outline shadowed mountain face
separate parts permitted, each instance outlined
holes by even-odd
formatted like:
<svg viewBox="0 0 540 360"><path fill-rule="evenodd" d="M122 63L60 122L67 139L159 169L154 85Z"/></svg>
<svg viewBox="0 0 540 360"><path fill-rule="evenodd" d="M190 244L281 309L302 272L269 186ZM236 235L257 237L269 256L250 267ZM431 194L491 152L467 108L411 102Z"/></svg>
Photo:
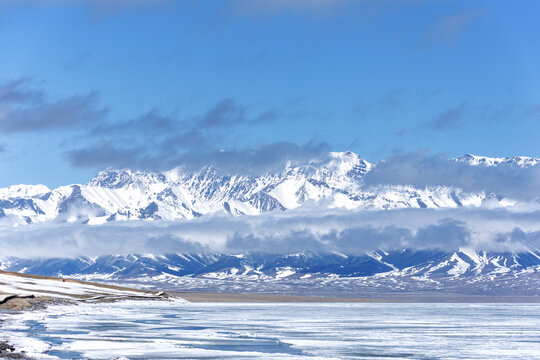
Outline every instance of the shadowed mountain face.
<svg viewBox="0 0 540 360"><path fill-rule="evenodd" d="M246 215L255 215L270 211L281 211L297 208L308 203L317 203L324 208L371 209L476 207L488 202L490 207L505 206L507 202L503 195L493 193L464 191L458 188L446 186L433 186L415 187L411 185L367 186L363 183L364 176L377 166L367 162L354 153L330 153L329 160L297 165L285 165L282 170L270 174L253 176L224 174L214 167L207 167L195 172L180 168L161 173L124 170L109 170L101 172L87 184L64 186L51 190L42 185L18 185L0 189L0 217L12 224L21 224L45 222L75 222L93 225L122 220L164 220L191 219L208 214L225 213L235 216ZM453 160L471 166L503 166L527 167L536 166L538 159L524 157L502 158L490 158L466 155Z"/></svg>
<svg viewBox="0 0 540 360"><path fill-rule="evenodd" d="M438 250L422 250L402 249L400 250L370 252L360 256L348 256L341 254L302 253L285 255L249 254L228 255L224 254L171 254L156 256L152 255L102 256L96 258L56 259L26 259L8 258L1 265L0 269L52 276L65 276L88 280L113 281L135 283L170 289L185 289L188 285L190 290L221 291L304 292L315 294L330 292L354 294L358 295L364 292L445 291L468 294L540 295L540 252L536 251L517 253L497 253L479 252L463 249L456 252L446 252Z"/></svg>

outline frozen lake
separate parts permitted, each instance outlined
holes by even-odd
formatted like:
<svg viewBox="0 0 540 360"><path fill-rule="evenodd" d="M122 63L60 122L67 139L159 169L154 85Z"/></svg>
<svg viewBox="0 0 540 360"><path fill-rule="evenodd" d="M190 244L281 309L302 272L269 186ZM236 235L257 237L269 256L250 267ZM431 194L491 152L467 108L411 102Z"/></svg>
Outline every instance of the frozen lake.
<svg viewBox="0 0 540 360"><path fill-rule="evenodd" d="M1 330L1 336L36 358L87 359L208 359L217 358L240 359L331 359L540 359L540 304L403 304L391 303L321 304L187 304L179 302L155 302L127 301L110 304L85 304L78 306L51 306L46 310L9 315Z"/></svg>

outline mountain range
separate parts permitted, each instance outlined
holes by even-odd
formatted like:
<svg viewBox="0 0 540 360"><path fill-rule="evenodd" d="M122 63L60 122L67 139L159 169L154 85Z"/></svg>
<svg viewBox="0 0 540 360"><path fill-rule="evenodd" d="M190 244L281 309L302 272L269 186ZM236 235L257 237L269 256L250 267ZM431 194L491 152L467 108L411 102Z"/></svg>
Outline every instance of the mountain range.
<svg viewBox="0 0 540 360"><path fill-rule="evenodd" d="M475 251L469 248L453 252L431 249L420 250L409 249L379 250L356 256L349 256L342 254L320 254L309 252L283 255L261 254L215 254L113 255L94 257L35 259L7 258L0 262L0 269L42 275L76 278L81 280L133 284L138 286L174 290L237 292L241 291L321 295L338 294L357 296L364 294L427 293L438 292L475 295L495 295L538 296L540 292L540 251L525 251L517 253Z"/></svg>
<svg viewBox="0 0 540 360"><path fill-rule="evenodd" d="M489 200L491 206L505 206L509 201L500 194L481 192L469 192L446 186L416 187L409 185L370 187L364 186L363 177L378 165L366 161L352 152L330 153L329 160L321 163L285 164L280 171L259 175L225 174L212 165L196 171L190 171L180 167L164 172L149 172L111 169L101 172L85 185L77 184L62 186L52 190L43 185L16 185L0 189L0 217L12 224L56 222L85 223L93 226L113 221L136 220L164 220L191 219L209 214L226 213L233 216L256 215L270 211L281 211L297 208L308 203L317 203L328 208L363 209L431 208L477 207ZM527 157L495 158L481 157L468 154L453 160L472 166L499 166L503 164L519 167L530 167L539 164L539 159Z"/></svg>
<svg viewBox="0 0 540 360"><path fill-rule="evenodd" d="M213 214L227 214L234 217L260 214L272 211L285 211L312 204L325 208L386 210L408 208L425 208L504 207L514 202L501 194L483 191L473 192L450 186L426 186L400 185L366 186L364 178L381 164L368 162L352 152L331 153L326 161L284 165L279 171L263 174L226 174L211 165L195 171L180 167L164 172L149 172L111 169L101 172L87 184L62 186L52 190L43 185L17 185L0 189L0 220L9 226L21 226L36 223L76 223L84 227L122 221L183 221ZM405 249L370 250L364 254L319 253L308 251L293 254L243 253L189 253L106 255L96 257L56 258L25 258L0 256L0 269L54 276L66 276L87 280L109 281L172 289L318 294L337 293L353 295L386 292L427 292L449 291L472 294L538 295L540 291L540 250L531 249L512 252L480 251L462 248L457 251L434 249ZM505 166L511 170L538 166L540 159L527 157L490 158L468 154L448 161L469 167L490 167Z"/></svg>

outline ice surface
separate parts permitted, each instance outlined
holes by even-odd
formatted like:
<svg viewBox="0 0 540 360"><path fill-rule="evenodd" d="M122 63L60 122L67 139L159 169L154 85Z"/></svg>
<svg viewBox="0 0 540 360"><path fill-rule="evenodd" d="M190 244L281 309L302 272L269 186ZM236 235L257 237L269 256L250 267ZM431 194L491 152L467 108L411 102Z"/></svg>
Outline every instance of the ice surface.
<svg viewBox="0 0 540 360"><path fill-rule="evenodd" d="M177 359L190 358L261 359L329 359L384 358L491 359L540 359L540 305L510 304L377 304L370 303L342 304L186 304L175 302L126 301L112 304L85 304L78 306L52 306L43 312L27 312L8 318L0 335L37 358L114 359L124 357L130 359Z"/></svg>

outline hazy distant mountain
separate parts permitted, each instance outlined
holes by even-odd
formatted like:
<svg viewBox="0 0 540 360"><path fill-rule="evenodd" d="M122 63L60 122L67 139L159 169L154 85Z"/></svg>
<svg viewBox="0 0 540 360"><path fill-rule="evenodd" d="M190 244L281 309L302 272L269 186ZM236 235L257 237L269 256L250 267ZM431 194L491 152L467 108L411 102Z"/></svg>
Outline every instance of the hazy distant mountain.
<svg viewBox="0 0 540 360"><path fill-rule="evenodd" d="M471 165L477 165L494 166L502 164L509 164L515 166L524 167L528 167L537 165L540 161L540 159L530 157L520 156L497 158L488 157L466 154L459 158L454 160L467 163Z"/></svg>
<svg viewBox="0 0 540 360"><path fill-rule="evenodd" d="M377 165L371 164L352 152L330 154L330 160L323 163L312 163L297 165L286 165L279 171L264 175L233 175L221 173L217 168L209 166L197 171L189 171L180 167L163 173L122 170L108 170L101 172L87 184L62 186L52 190L42 185L16 185L0 189L0 217L19 224L42 222L76 222L92 224L101 224L109 221L162 219L166 220L189 219L208 214L224 212L234 216L259 214L269 211L293 209L308 203L316 203L329 208L334 207L370 209L417 208L444 208L481 206L484 201L490 200L490 206L505 205L505 199L501 195L483 192L473 193L445 186L434 186L423 188L401 185L378 187L366 187L361 179ZM466 155L453 161L466 163L472 166L496 166L508 164L518 167L530 167L538 164L539 159L527 157L495 158Z"/></svg>
<svg viewBox="0 0 540 360"><path fill-rule="evenodd" d="M440 291L475 294L538 295L540 291L540 250L532 251L495 253L463 249L455 251L401 249L390 251L376 251L357 256L349 256L342 254L320 254L308 252L285 255L257 254L169 254L156 256L152 255L113 255L90 258L23 259L9 258L0 263L0 269L55 276L66 276L89 280L141 283L153 287L199 290L290 292L320 293L339 292L360 294L364 291L376 292L425 291Z"/></svg>

